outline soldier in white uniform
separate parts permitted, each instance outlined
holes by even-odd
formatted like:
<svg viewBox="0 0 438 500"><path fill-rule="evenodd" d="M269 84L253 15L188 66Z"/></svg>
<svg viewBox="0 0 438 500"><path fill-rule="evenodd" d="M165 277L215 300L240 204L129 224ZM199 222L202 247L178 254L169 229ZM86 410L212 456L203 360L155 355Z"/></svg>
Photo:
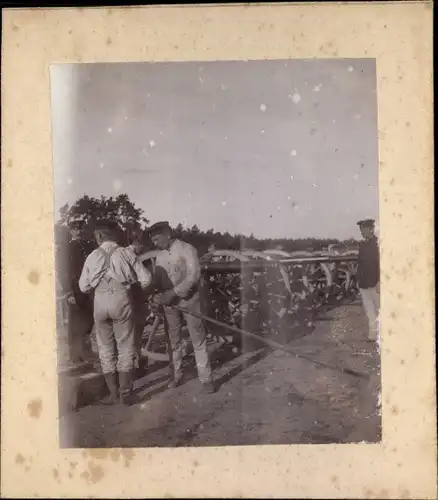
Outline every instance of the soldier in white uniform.
<svg viewBox="0 0 438 500"><path fill-rule="evenodd" d="M135 323L133 311L133 301L130 289L133 284L139 283L143 289L147 289L151 283L152 279L151 275L144 267L131 251L118 245L117 240L117 225L112 223L102 223L96 226L94 235L98 246L86 259L79 282L79 286L82 292L87 293L94 292L94 317L96 328L96 337L102 369L110 394L108 398L102 402L113 405L119 401L124 404L129 404L133 402L132 393L133 386L132 375L135 353Z"/></svg>
<svg viewBox="0 0 438 500"><path fill-rule="evenodd" d="M173 378L168 387L175 387L181 384L183 375L182 370L182 364L184 353L184 347L181 337L182 321L184 315L187 324L194 351L199 379L205 392L211 393L215 391L207 345L206 332L202 320L188 314L184 314L169 306L176 304L185 309L199 315L201 311L200 292L201 269L196 249L191 245L175 238L172 230L167 222L161 222L154 225L148 230L154 244L161 252L157 255L154 280L157 288L162 292L155 297L155 303L163 306L168 329L169 338L172 351L173 372Z"/></svg>

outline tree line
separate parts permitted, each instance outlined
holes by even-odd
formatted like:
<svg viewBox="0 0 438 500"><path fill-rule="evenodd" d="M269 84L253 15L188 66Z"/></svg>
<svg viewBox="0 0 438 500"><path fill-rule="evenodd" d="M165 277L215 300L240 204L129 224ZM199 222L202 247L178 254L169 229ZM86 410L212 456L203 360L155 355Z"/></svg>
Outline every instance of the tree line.
<svg viewBox="0 0 438 500"><path fill-rule="evenodd" d="M133 203L126 194L121 194L116 197L106 197L96 198L84 196L71 205L67 204L60 209L59 219L55 224L55 242L61 247L68 243L71 235L74 231L85 253L90 253L95 246L93 239L93 228L96 221L103 219L116 221L120 227L119 244L126 246L132 243L133 237L139 237L146 252L153 247L146 230L149 221L144 215L144 211ZM325 239L313 238L275 238L257 238L252 235L232 234L228 232L218 232L212 228L205 231L194 225L189 228L180 223L173 228L177 237L195 246L199 254L203 255L211 249L243 250L248 249L259 251L271 249L279 249L289 252L303 250L320 250L330 245L349 245L355 246L357 242L353 239L341 241L334 238Z"/></svg>

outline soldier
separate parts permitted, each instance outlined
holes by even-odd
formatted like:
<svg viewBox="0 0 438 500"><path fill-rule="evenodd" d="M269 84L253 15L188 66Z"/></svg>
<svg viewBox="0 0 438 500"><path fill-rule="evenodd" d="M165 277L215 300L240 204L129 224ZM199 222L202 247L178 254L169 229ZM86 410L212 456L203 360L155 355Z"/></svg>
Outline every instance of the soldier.
<svg viewBox="0 0 438 500"><path fill-rule="evenodd" d="M146 323L146 319L149 313L142 288L137 282L132 287L132 295L134 308L135 328L135 359L136 377L141 377L147 372L147 358L143 357L141 351L143 334ZM143 234L141 230L133 232L131 244L126 248L133 253L134 258L138 258L145 249L142 239Z"/></svg>
<svg viewBox="0 0 438 500"><path fill-rule="evenodd" d="M183 314L171 307L174 303L199 315L201 311L200 290L201 271L197 251L193 246L174 237L173 231L167 222L160 222L155 224L150 228L149 233L154 244L160 251L156 258L155 277L156 286L160 292L155 298L155 303L164 307L172 355L173 373L173 378L169 384L169 389L181 385L183 379L182 364L184 353L184 346L181 337ZM206 332L202 320L188 314L184 314L193 346L199 379L205 392L211 393L215 391L207 345Z"/></svg>
<svg viewBox="0 0 438 500"><path fill-rule="evenodd" d="M106 404L114 404L119 401L124 404L130 404L134 402L132 395L133 384L132 375L135 353L135 323L131 290L132 285L138 281L144 290L151 284L151 276L133 253L117 244L117 224L103 222L96 226L94 233L98 248L91 253L86 259L79 282L80 290L85 293L94 292L94 318L96 326L96 337L103 374L110 393L108 398L101 401Z"/></svg>
<svg viewBox="0 0 438 500"><path fill-rule="evenodd" d="M374 233L375 221L372 219L365 219L357 223L364 239L360 242L358 261L357 280L363 304L369 323L369 341L376 341L378 334L378 326L380 303L380 279L379 256L379 247L377 239Z"/></svg>
<svg viewBox="0 0 438 500"><path fill-rule="evenodd" d="M91 349L87 349L86 342L86 338L91 332L93 325L93 317L92 304L89 297L83 294L79 288L78 283L82 267L85 261L86 256L83 251L80 237L82 228L81 223L73 223L68 231L69 238L64 239L57 246L56 258L57 262L57 279L68 304L67 313L68 342L70 355L70 360L74 363L90 360L92 356Z"/></svg>

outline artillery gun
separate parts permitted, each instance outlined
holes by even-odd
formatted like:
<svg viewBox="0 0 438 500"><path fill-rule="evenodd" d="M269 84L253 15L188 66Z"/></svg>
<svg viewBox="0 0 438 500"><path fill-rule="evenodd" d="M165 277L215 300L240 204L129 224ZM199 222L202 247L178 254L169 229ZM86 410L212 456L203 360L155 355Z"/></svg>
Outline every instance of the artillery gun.
<svg viewBox="0 0 438 500"><path fill-rule="evenodd" d="M202 310L204 315L225 324L256 333L262 337L270 337L286 342L290 340L290 334L297 326L301 332L312 326L317 313L325 306L354 296L356 289L355 280L357 252L316 252L304 251L288 253L280 250L272 250L261 252L250 250L240 251L226 250L214 250L201 257L202 278L201 282ZM207 325L210 339L246 349L253 346L242 345L242 337L226 331L213 330ZM140 256L143 262L153 269L156 252L149 252ZM168 354L159 354L159 360L168 360ZM151 314L150 321L157 319Z"/></svg>

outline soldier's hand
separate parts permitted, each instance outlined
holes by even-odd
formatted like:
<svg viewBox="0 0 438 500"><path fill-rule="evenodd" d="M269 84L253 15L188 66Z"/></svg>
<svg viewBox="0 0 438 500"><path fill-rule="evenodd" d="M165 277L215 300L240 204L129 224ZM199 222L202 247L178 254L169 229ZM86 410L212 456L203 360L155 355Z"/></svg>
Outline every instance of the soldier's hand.
<svg viewBox="0 0 438 500"><path fill-rule="evenodd" d="M156 296L154 300L156 304L161 305L169 305L173 302L174 302L177 297L176 293L173 290L169 290Z"/></svg>
<svg viewBox="0 0 438 500"><path fill-rule="evenodd" d="M75 295L71 295L69 296L68 296L67 300L68 304L72 305L76 305L76 300L74 296Z"/></svg>
<svg viewBox="0 0 438 500"><path fill-rule="evenodd" d="M149 301L149 307L152 313L157 313L159 310L160 306L159 304L155 302L155 296L153 301Z"/></svg>

